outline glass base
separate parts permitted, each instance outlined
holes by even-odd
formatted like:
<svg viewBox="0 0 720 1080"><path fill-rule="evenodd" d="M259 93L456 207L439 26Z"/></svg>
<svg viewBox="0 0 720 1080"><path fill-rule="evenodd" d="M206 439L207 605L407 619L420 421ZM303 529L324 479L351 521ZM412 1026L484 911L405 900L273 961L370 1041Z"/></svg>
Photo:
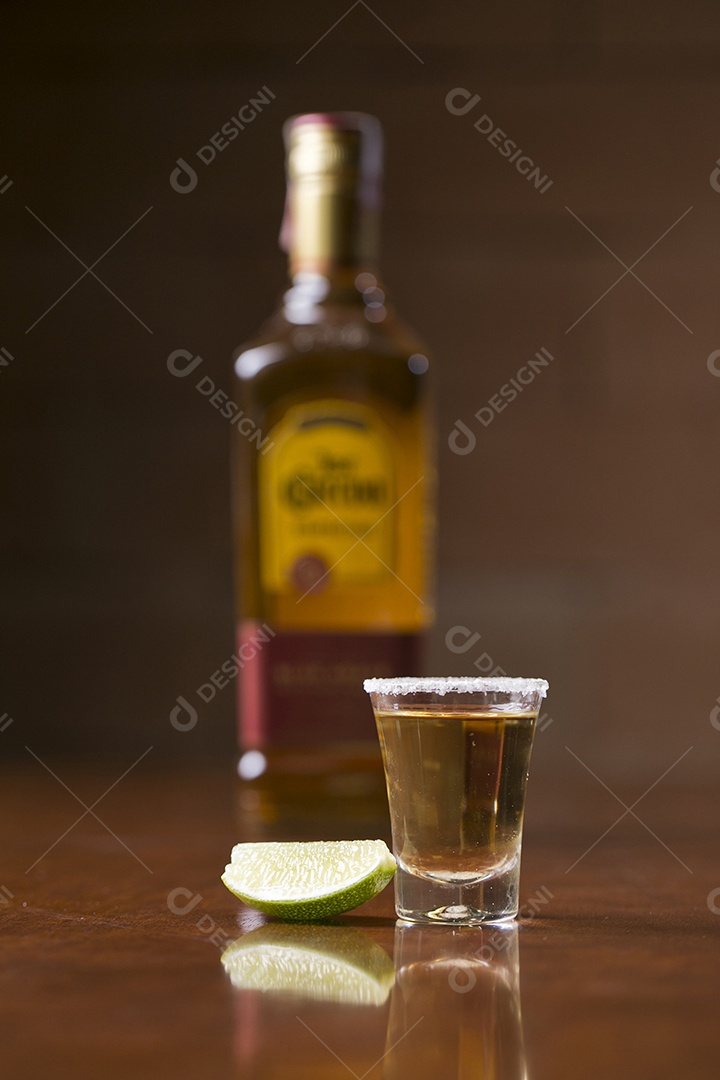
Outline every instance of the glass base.
<svg viewBox="0 0 720 1080"><path fill-rule="evenodd" d="M399 866L395 878L395 910L399 919L408 922L432 924L474 925L507 921L515 918L518 912L519 874L519 858L512 867L497 875L475 882L444 882L416 875Z"/></svg>

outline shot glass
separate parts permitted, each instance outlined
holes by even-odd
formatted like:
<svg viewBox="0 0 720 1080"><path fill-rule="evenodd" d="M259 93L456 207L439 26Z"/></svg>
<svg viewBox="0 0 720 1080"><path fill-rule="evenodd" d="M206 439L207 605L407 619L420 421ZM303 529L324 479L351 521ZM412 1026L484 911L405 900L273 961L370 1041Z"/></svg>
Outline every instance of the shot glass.
<svg viewBox="0 0 720 1080"><path fill-rule="evenodd" d="M366 679L363 686L371 698L382 751L390 810L394 853L399 867L395 876L395 904L398 918L409 921L466 924L502 921L517 916L522 832L528 767L538 712L549 685L545 680L499 677L469 678Z"/></svg>

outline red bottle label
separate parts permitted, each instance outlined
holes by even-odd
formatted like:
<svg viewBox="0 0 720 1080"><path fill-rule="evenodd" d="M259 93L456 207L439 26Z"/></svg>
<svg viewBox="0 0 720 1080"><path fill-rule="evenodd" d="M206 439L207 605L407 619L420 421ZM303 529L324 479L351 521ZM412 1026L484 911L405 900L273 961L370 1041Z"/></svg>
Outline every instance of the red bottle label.
<svg viewBox="0 0 720 1080"><path fill-rule="evenodd" d="M371 703L362 686L364 678L418 674L422 639L419 634L358 634L277 632L271 637L266 631L260 634L260 624L249 619L239 625L238 656L248 656L239 677L239 741L243 748L376 740Z"/></svg>

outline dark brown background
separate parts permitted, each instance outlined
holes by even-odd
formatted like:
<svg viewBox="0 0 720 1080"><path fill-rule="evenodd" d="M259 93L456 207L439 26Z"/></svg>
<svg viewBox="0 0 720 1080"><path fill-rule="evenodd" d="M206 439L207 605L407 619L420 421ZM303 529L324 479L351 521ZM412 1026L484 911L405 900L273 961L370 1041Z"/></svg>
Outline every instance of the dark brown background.
<svg viewBox="0 0 720 1080"><path fill-rule="evenodd" d="M709 181L720 152L720 12L714 2L414 4L279 3L231 5L215 2L104 5L3 3L0 53L4 122L0 170L14 182L0 197L3 244L0 344L15 357L0 373L2 453L2 712L14 720L0 735L0 753L136 759L152 742L156 761L233 755L233 689L220 691L193 731L181 735L167 721L176 698L206 681L233 649L228 484L228 426L191 385L168 374L165 358L178 347L203 356L205 373L229 390L231 352L269 312L283 283L283 258L276 246L284 189L281 123L295 111L354 108L379 115L388 141L383 269L401 312L426 338L438 362L441 495L438 615L431 666L469 674L484 651L510 673L548 676L552 722L537 741L537 771L580 771L566 745L606 778L627 774L635 797L692 745L677 769L685 776L717 769L720 735L709 720L719 692L719 378L708 372L707 356L720 347L720 197ZM198 187L181 196L168 183L177 158L188 159L264 85L276 98L209 167L197 163ZM472 416L541 346L557 359L485 430ZM473 128L484 111L554 180L542 195ZM84 269L26 210L27 206L90 266L149 207L154 208L94 269L148 330L89 274L30 329ZM693 208L635 268L654 296L629 274L569 330L624 269L568 211L568 206L629 266L689 208ZM458 418L473 428L478 446L466 457L450 453L447 438ZM447 652L444 635L459 624L482 637L463 657ZM482 97L468 116L448 113L444 97L458 86Z"/></svg>

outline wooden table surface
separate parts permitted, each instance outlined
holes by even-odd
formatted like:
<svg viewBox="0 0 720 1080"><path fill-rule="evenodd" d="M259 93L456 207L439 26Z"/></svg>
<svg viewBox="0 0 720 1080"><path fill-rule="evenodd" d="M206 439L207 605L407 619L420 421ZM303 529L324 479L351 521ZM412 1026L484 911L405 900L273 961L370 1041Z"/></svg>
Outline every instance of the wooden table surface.
<svg viewBox="0 0 720 1080"><path fill-rule="evenodd" d="M715 788L674 787L668 778L630 815L592 778L578 785L540 783L529 801L521 891L525 916L514 930L420 928L395 925L391 888L363 908L325 926L284 927L242 907L218 881L231 847L240 837L232 769L158 774L139 766L113 786L128 765L85 769L29 759L27 767L5 773L0 794L0 1067L7 1078L260 1078L497 1078L515 1080L711 1078L720 1075L720 853L717 842L718 794ZM379 826L354 822L346 835L372 835Z"/></svg>

